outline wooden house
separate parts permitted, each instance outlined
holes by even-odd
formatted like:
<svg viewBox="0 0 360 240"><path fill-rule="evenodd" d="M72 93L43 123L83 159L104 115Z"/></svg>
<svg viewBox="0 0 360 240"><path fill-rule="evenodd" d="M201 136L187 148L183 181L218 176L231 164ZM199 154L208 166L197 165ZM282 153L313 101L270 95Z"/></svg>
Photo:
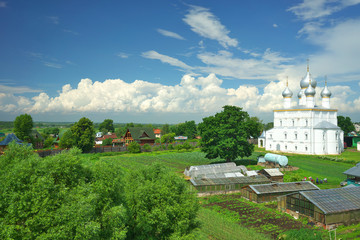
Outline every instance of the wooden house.
<svg viewBox="0 0 360 240"><path fill-rule="evenodd" d="M132 127L128 128L123 138L123 142L127 145L132 142L135 141L141 145L143 145L147 143L150 144L154 144L156 138L154 132L152 128L140 127Z"/></svg>

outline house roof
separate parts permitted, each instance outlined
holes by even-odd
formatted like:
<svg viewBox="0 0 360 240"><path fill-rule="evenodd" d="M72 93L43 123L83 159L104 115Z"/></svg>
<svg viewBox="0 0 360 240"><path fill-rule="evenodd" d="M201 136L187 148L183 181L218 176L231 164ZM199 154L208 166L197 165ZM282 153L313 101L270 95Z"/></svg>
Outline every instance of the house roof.
<svg viewBox="0 0 360 240"><path fill-rule="evenodd" d="M275 193L283 192L283 193L300 191L313 190L319 190L319 188L311 182L309 181L300 181L302 182L297 182L273 183L267 184L251 185L247 186L252 189L256 194L260 194Z"/></svg>
<svg viewBox="0 0 360 240"><path fill-rule="evenodd" d="M12 141L14 141L18 144L23 144L23 141L16 137L17 136L13 133L11 133L7 135L4 140L0 142L0 146L5 146L9 145ZM32 144L27 144L30 145Z"/></svg>
<svg viewBox="0 0 360 240"><path fill-rule="evenodd" d="M276 176L281 176L285 175L278 170L280 169L274 168L272 169L262 169L261 172L265 172L269 175L273 177Z"/></svg>
<svg viewBox="0 0 360 240"><path fill-rule="evenodd" d="M152 128L144 127L132 127L128 128L128 130L131 134L131 135L134 140L139 140L137 141L144 139L153 139L155 140L156 138L154 134L154 132Z"/></svg>
<svg viewBox="0 0 360 240"><path fill-rule="evenodd" d="M219 178L212 178L194 179L190 179L191 183L195 186L199 186L218 185L239 184L250 184L263 183L270 182L270 180L264 176L258 175L259 176L245 177L239 177Z"/></svg>
<svg viewBox="0 0 360 240"><path fill-rule="evenodd" d="M161 130L159 129L153 129L154 134L161 134Z"/></svg>
<svg viewBox="0 0 360 240"><path fill-rule="evenodd" d="M103 135L103 137L101 138L105 139L110 138L114 139L117 138L116 134L114 133L110 134Z"/></svg>
<svg viewBox="0 0 360 240"><path fill-rule="evenodd" d="M360 177L360 163L357 163L356 166L349 169L342 173L344 174L357 177Z"/></svg>
<svg viewBox="0 0 360 240"><path fill-rule="evenodd" d="M326 214L342 212L354 210L360 210L360 187L354 187L352 188L343 188L327 189L321 190L300 192L301 196L302 195L324 212Z"/></svg>

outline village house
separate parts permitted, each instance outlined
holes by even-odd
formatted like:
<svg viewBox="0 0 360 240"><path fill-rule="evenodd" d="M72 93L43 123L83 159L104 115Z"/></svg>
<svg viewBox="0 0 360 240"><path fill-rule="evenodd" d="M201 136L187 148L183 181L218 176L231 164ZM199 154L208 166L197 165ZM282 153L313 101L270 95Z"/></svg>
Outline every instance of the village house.
<svg viewBox="0 0 360 240"><path fill-rule="evenodd" d="M128 128L123 138L123 141L126 146L130 143L134 141L135 141L141 145L143 145L147 143L150 144L154 144L156 138L154 132L152 128L142 127L131 127L129 128Z"/></svg>

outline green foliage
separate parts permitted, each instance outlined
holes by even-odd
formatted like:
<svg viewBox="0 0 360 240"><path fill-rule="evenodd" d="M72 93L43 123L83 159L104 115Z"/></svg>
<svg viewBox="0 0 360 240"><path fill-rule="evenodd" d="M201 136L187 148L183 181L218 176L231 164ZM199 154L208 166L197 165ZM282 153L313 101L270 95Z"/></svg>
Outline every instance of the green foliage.
<svg viewBox="0 0 360 240"><path fill-rule="evenodd" d="M187 136L189 140L190 139L196 138L195 137L197 133L197 128L195 122L196 121L186 121L185 123L181 123L173 126L172 127L171 126L172 132L174 132L176 136Z"/></svg>
<svg viewBox="0 0 360 240"><path fill-rule="evenodd" d="M296 229L290 230L280 235L278 239L283 240L321 240L322 238L322 233L315 230L303 228L298 230Z"/></svg>
<svg viewBox="0 0 360 240"><path fill-rule="evenodd" d="M60 148L69 148L73 147L75 143L73 137L72 132L73 131L70 130L66 131L60 139L60 140L59 144Z"/></svg>
<svg viewBox="0 0 360 240"><path fill-rule="evenodd" d="M23 146L11 144L4 155L0 157L0 210L0 239L115 239L124 239L126 235L126 210L123 206L122 188L121 169L104 162L95 165L93 169L83 168L79 157L80 149L74 149L54 156L41 159L29 149Z"/></svg>
<svg viewBox="0 0 360 240"><path fill-rule="evenodd" d="M87 118L83 117L76 123L71 127L71 130L74 141L74 146L78 147L79 148L84 152L86 152L90 151L93 147L94 146L95 132L93 124L94 123Z"/></svg>
<svg viewBox="0 0 360 240"><path fill-rule="evenodd" d="M170 133L170 128L169 124L164 124L161 129L163 134L166 134Z"/></svg>
<svg viewBox="0 0 360 240"><path fill-rule="evenodd" d="M60 131L58 127L48 127L50 128L46 128L42 130L44 134L50 135L48 134L58 135Z"/></svg>
<svg viewBox="0 0 360 240"><path fill-rule="evenodd" d="M107 138L102 141L102 145L105 146L112 145L112 143L113 139L111 138Z"/></svg>
<svg viewBox="0 0 360 240"><path fill-rule="evenodd" d="M55 139L51 137L47 137L44 142L44 148L48 148L53 146L54 140Z"/></svg>
<svg viewBox="0 0 360 240"><path fill-rule="evenodd" d="M342 130L343 130L345 135L352 131L355 131L355 127L350 118L351 117L337 116L338 124L338 125L341 129Z"/></svg>
<svg viewBox="0 0 360 240"><path fill-rule="evenodd" d="M146 152L150 152L151 151L151 147L147 142L146 145L145 143L143 147Z"/></svg>
<svg viewBox="0 0 360 240"><path fill-rule="evenodd" d="M168 144L167 146L168 150L173 150L174 148L173 144Z"/></svg>
<svg viewBox="0 0 360 240"><path fill-rule="evenodd" d="M114 128L113 124L113 120L109 119L105 119L99 126L99 130L104 131L105 129L106 133L109 132L113 133L115 131Z"/></svg>
<svg viewBox="0 0 360 240"><path fill-rule="evenodd" d="M174 141L175 133L167 133L169 134L164 134L161 138L161 143L172 143Z"/></svg>
<svg viewBox="0 0 360 240"><path fill-rule="evenodd" d="M193 149L194 148L193 146L188 143L190 142L184 142L183 144L179 144L175 146L175 149L179 151L181 150L185 150L188 151Z"/></svg>
<svg viewBox="0 0 360 240"><path fill-rule="evenodd" d="M263 125L263 130L267 131L268 130L272 129L274 127L274 123L272 122L270 122Z"/></svg>
<svg viewBox="0 0 360 240"><path fill-rule="evenodd" d="M33 127L33 121L31 115L27 114L23 114L21 115L16 117L15 121L14 122L14 132L17 137L22 140L26 140L30 138L31 131Z"/></svg>
<svg viewBox="0 0 360 240"><path fill-rule="evenodd" d="M127 150L131 153L139 153L141 152L141 148L140 144L139 144L135 141L132 142L127 146Z"/></svg>
<svg viewBox="0 0 360 240"><path fill-rule="evenodd" d="M241 108L234 106L223 106L224 110L221 112L209 117L204 118L202 123L198 124L202 139L202 151L206 153L206 158L213 159L219 157L225 159L228 161L233 161L238 157L250 156L254 149L253 145L248 142L248 139L252 136L257 135L259 130L258 123L251 120L247 112L243 112Z"/></svg>
<svg viewBox="0 0 360 240"><path fill-rule="evenodd" d="M199 206L198 201L194 193L189 192L189 188L184 180L177 176L161 164L154 164L147 168L142 168L136 171L131 172L127 177L125 181L125 194L130 217L129 222L129 233L128 237L131 239L167 239L171 237L176 237L181 238L191 233L192 230L197 227L196 217Z"/></svg>

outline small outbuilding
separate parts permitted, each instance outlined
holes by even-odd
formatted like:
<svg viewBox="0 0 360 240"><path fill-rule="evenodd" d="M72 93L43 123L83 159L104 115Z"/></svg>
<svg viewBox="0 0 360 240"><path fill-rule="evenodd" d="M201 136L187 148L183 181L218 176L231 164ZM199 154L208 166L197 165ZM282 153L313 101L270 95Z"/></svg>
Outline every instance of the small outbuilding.
<svg viewBox="0 0 360 240"><path fill-rule="evenodd" d="M15 141L16 144L23 145L23 141L18 138L14 133L11 133L7 135L4 140L0 142L0 150L4 150L11 142ZM31 146L31 144L30 143L26 143L27 146Z"/></svg>
<svg viewBox="0 0 360 240"><path fill-rule="evenodd" d="M280 170L276 168L271 168L273 169L263 169L258 172L261 174L262 174L268 178L272 181L281 182L283 182L284 174L280 172Z"/></svg>
<svg viewBox="0 0 360 240"><path fill-rule="evenodd" d="M342 173L346 175L347 175L346 184L349 185L351 184L356 186L360 186L360 163L357 163L356 166L353 167Z"/></svg>
<svg viewBox="0 0 360 240"><path fill-rule="evenodd" d="M323 227L326 229L330 229L339 225L355 224L360 222L360 187L350 187L348 188L340 188L311 191L303 191L279 197L278 204L278 209L288 213L296 217L300 215L307 217L310 221L314 221L318 225Z"/></svg>
<svg viewBox="0 0 360 240"><path fill-rule="evenodd" d="M245 177L247 176L241 177L218 178L191 179L190 180L193 187L202 195L221 194L233 192L237 192L241 191L241 187L248 185L262 184L271 182L270 180L262 175L257 175L259 176Z"/></svg>
<svg viewBox="0 0 360 240"><path fill-rule="evenodd" d="M300 182L290 182L282 183L284 182L266 184L250 185L242 187L241 191L241 195L248 200L260 203L264 202L277 201L277 197L292 193L301 191L318 190L320 189L310 181L302 181Z"/></svg>

